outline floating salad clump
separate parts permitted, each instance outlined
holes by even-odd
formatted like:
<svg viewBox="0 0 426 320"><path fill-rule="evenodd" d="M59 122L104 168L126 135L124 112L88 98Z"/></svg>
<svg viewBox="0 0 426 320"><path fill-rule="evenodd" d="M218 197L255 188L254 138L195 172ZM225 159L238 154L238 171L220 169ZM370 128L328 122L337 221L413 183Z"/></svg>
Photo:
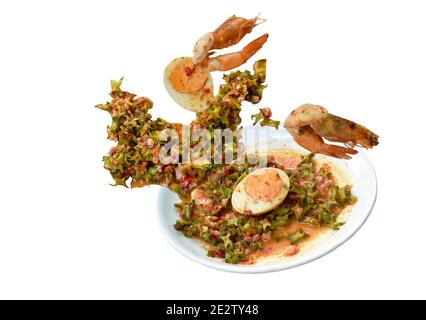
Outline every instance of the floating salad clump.
<svg viewBox="0 0 426 320"><path fill-rule="evenodd" d="M110 171L116 185L128 186L130 180L130 187L142 187L149 184L157 184L169 187L172 190L177 192L180 197L188 198L191 190L206 177L214 165L200 165L196 166L168 164L164 166L159 160L160 148L168 142L159 140L160 131L169 128L181 133L183 124L169 122L161 118L153 119L149 111L153 106L152 101L145 97L138 97L134 94L121 90L122 81L111 81L112 90L110 94L112 100L103 104L97 104L97 108L109 112L112 118L112 124L107 128L108 139L118 142L103 159L105 168ZM228 129L235 130L241 122L240 114L242 101L257 103L261 101L266 73L266 60L259 60L254 65L254 72L244 71L236 71L224 76L224 82L213 102L207 110L196 114L196 118L190 125L191 130L198 127L210 129Z"/></svg>
<svg viewBox="0 0 426 320"><path fill-rule="evenodd" d="M290 187L287 198L277 207L271 211L255 216L239 213L233 210L230 199L234 190L239 182L246 177L255 166L251 161L233 162L229 164L182 164L180 160L177 164L163 164L160 160L160 150L168 142L160 140L160 132L165 129L172 129L182 135L183 125L178 123L172 123L160 118L154 119L149 112L153 105L152 100L121 90L122 80L111 82L112 87L111 94L112 100L96 107L110 113L113 122L107 127L108 139L115 141L116 145L103 158L104 166L110 173L116 185L138 187L154 184L165 186L178 194L182 202L175 204L180 217L174 227L188 237L197 239L203 243L209 256L222 258L228 263L253 263L259 255L265 254L277 243L283 244L285 255L292 255L298 252L300 243L312 236L316 228L338 229L342 224L338 219L340 213L348 206L353 204L356 200L351 193L351 186L339 186L329 165L319 165L314 159L314 154L303 156L297 153L292 153L290 161L279 162L273 153L268 155L268 167L273 167L285 171L290 180ZM246 101L256 105L261 101L266 73L266 60L259 60L254 65L253 72L245 71L235 71L224 76L224 82L206 110L196 113L196 119L189 125L190 131L200 127L212 131L216 129L237 129L241 122L240 114L242 102ZM252 116L256 123L277 128L279 122L271 119L272 114L269 108L261 108L259 112ZM179 158L183 157L180 151Z"/></svg>

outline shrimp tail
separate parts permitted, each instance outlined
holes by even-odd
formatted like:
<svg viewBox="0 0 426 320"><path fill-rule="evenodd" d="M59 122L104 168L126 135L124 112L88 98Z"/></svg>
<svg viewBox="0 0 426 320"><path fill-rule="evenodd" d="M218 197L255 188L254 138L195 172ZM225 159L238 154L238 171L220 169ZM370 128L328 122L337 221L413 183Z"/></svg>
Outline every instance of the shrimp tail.
<svg viewBox="0 0 426 320"><path fill-rule="evenodd" d="M251 42L241 50L243 56L245 60L244 62L245 62L250 58L258 51L261 49L268 39L269 35L269 34L266 33Z"/></svg>
<svg viewBox="0 0 426 320"><path fill-rule="evenodd" d="M328 144L325 143L321 136L320 136L309 126L306 126L298 128L291 128L287 127L287 129L293 137L296 142L301 146L310 151L314 153L318 153L341 159L351 159L350 155L354 155L358 153L357 151L351 148Z"/></svg>
<svg viewBox="0 0 426 320"><path fill-rule="evenodd" d="M319 135L330 141L337 142L341 142L351 146L359 146L368 149L378 145L379 141L379 136L365 127L354 122L328 113L327 116L316 121L311 125L314 131Z"/></svg>

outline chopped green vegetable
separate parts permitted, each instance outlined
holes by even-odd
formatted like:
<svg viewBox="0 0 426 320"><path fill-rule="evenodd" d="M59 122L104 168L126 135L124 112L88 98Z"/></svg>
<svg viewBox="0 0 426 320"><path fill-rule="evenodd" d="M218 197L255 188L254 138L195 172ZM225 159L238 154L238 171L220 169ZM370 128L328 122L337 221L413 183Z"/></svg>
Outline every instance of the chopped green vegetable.
<svg viewBox="0 0 426 320"><path fill-rule="evenodd" d="M298 230L298 231L288 236L287 238L291 243L292 244L296 244L300 241L308 237L309 235L301 229Z"/></svg>
<svg viewBox="0 0 426 320"><path fill-rule="evenodd" d="M259 109L259 111L257 114L251 115L251 117L254 121L253 125L256 125L258 122L262 127L265 126L269 126L273 127L277 129L281 121L269 119L272 115L272 111L268 108L261 108L263 109Z"/></svg>
<svg viewBox="0 0 426 320"><path fill-rule="evenodd" d="M266 67L267 61L266 59L263 59L256 61L253 67L255 74L262 82L264 82L266 78Z"/></svg>
<svg viewBox="0 0 426 320"><path fill-rule="evenodd" d="M266 60L260 60L254 64L254 74L247 71L235 71L223 76L225 83L219 86L219 92L211 106L204 112L197 113L196 118L192 125L210 129L216 129L218 128L235 130L241 122L240 114L242 101L248 101L256 105L261 100L263 91L266 86L263 85L266 77Z"/></svg>
<svg viewBox="0 0 426 320"><path fill-rule="evenodd" d="M155 167L149 167L148 169L148 173L151 174L155 174L157 171Z"/></svg>
<svg viewBox="0 0 426 320"><path fill-rule="evenodd" d="M118 94L116 95L121 95L123 92L122 93L121 88L123 77L119 79L121 80L115 81L117 80L111 80L111 93Z"/></svg>

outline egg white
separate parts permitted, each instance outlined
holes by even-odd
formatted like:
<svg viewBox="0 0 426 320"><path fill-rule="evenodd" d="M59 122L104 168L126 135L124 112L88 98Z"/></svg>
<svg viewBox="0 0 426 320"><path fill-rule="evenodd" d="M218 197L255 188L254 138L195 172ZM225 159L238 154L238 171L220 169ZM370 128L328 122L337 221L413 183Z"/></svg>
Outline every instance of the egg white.
<svg viewBox="0 0 426 320"><path fill-rule="evenodd" d="M213 81L209 72L208 75L208 79L205 84L203 88L196 92L192 94L186 93L181 93L175 90L170 80L170 74L173 69L180 61L184 59L188 59L190 57L181 57L175 59L167 65L164 71L164 84L166 89L174 101L186 109L190 111L197 112L202 112L206 110L209 106L208 101L209 95L204 94L203 95L201 91L207 88L213 93Z"/></svg>
<svg viewBox="0 0 426 320"><path fill-rule="evenodd" d="M287 195L289 190L290 184L289 178L285 172L279 169L275 168L262 168L252 172L239 183L236 187L232 195L231 201L233 209L238 212L243 214L252 215L258 215L267 212L276 208L283 202ZM272 200L267 201L261 200L256 200L250 197L245 188L245 184L249 176L263 174L267 170L272 170L276 172L279 176L282 182L282 187L278 194L274 196Z"/></svg>

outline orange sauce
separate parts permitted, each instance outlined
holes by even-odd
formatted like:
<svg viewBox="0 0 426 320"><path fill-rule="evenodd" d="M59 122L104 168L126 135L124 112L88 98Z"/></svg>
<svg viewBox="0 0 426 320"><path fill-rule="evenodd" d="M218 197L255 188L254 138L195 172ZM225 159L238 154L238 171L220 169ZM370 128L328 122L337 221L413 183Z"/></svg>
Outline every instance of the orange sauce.
<svg viewBox="0 0 426 320"><path fill-rule="evenodd" d="M326 229L323 227L310 225L297 222L294 222L287 226L284 226L274 231L271 240L265 243L263 249L256 253L255 255L258 255L258 257L264 257L283 253L286 248L292 244L287 238L288 235L295 233L299 230L302 230L310 236L298 242L299 245L307 241L311 241L323 231ZM282 237L282 240L276 240L277 237Z"/></svg>

